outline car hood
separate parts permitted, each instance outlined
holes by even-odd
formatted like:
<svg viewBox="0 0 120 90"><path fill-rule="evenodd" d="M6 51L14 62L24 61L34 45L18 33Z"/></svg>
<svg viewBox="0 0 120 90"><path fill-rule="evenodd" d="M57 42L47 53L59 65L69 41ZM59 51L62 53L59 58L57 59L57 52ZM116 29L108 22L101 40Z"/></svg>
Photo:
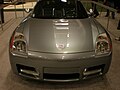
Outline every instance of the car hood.
<svg viewBox="0 0 120 90"><path fill-rule="evenodd" d="M29 33L28 36L28 50L41 52L56 53L72 53L81 52L92 51L93 49L93 43L92 30L91 23L88 17L88 19L38 19L30 18L28 21L27 26L26 24Z"/></svg>

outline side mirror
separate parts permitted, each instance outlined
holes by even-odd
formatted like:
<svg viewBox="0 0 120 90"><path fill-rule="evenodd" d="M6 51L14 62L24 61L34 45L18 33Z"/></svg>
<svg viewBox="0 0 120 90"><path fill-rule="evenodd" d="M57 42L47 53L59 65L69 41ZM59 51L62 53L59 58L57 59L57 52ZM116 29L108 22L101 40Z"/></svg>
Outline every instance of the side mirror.
<svg viewBox="0 0 120 90"><path fill-rule="evenodd" d="M89 16L92 16L90 17L94 16L94 14L93 9L89 9L89 11L87 12Z"/></svg>

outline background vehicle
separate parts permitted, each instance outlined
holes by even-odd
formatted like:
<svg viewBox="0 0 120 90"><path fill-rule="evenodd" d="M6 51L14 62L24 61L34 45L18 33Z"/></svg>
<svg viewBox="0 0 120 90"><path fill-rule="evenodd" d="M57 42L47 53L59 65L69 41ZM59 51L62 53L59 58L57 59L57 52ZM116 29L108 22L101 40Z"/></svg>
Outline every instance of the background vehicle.
<svg viewBox="0 0 120 90"><path fill-rule="evenodd" d="M25 0L4 0L4 3L6 3L17 2L14 4L18 5L21 4L25 4Z"/></svg>

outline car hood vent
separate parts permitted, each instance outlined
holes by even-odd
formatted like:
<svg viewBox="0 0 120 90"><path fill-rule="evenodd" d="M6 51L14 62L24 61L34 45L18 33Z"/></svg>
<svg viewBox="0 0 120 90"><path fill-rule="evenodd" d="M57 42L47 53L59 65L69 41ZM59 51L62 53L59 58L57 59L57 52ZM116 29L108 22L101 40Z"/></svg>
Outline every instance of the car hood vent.
<svg viewBox="0 0 120 90"><path fill-rule="evenodd" d="M29 42L28 49L32 51L46 52L55 53L69 53L80 52L89 51L93 50L93 46L92 29L91 24L89 19L88 18L83 20L84 19L36 19L32 18L28 20L28 26L27 24L29 31Z"/></svg>

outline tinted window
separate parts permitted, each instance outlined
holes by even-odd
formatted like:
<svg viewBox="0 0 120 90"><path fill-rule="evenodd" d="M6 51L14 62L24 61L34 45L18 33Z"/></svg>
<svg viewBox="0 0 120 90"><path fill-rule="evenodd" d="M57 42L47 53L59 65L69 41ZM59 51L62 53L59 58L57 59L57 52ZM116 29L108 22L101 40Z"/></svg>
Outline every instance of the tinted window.
<svg viewBox="0 0 120 90"><path fill-rule="evenodd" d="M42 0L44 1L39 1L36 5L34 9L33 14L32 13L33 18L45 18L49 19L48 18L52 19L53 18L58 19L62 18L71 19L78 18L82 19L83 18L87 18L88 16L83 6L80 1L70 0L66 0L68 1L64 2L61 0Z"/></svg>

